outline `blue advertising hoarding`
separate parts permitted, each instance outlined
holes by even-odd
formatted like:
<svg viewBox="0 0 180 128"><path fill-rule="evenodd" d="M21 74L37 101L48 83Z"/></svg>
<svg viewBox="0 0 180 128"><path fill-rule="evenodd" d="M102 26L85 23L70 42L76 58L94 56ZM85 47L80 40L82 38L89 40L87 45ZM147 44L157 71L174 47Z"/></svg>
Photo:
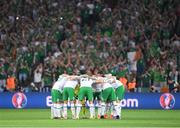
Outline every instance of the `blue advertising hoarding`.
<svg viewBox="0 0 180 128"><path fill-rule="evenodd" d="M160 93L126 93L125 96L124 100L121 101L121 105L123 108L132 109L180 109L180 94L178 93L174 94L166 93L162 94ZM22 93L18 92L16 93L0 93L0 108L49 108L51 105L51 98L50 93L38 93L34 92L32 93Z"/></svg>

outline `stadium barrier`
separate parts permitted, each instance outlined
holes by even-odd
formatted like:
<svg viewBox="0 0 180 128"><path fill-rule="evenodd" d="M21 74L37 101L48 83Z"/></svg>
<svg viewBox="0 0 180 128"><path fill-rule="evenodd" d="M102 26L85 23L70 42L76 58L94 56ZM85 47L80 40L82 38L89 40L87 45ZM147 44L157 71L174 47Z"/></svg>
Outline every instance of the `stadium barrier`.
<svg viewBox="0 0 180 128"><path fill-rule="evenodd" d="M129 109L180 109L180 93L171 94L169 93L163 93L165 94L157 93L127 93L126 92L125 97L121 102L121 106L124 108ZM50 93L39 93L35 92L29 93L23 93L19 92L15 93L11 93L5 92L7 93L0 93L0 108L49 108L51 105L51 98Z"/></svg>

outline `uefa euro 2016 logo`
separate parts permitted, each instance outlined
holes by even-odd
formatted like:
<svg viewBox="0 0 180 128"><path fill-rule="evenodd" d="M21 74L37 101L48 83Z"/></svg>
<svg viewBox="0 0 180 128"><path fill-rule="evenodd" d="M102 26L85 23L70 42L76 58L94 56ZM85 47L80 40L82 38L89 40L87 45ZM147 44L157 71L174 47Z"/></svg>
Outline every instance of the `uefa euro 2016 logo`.
<svg viewBox="0 0 180 128"><path fill-rule="evenodd" d="M26 94L24 94L20 92L16 93L15 93L12 98L12 103L15 108L24 108L25 107L27 103L27 99L25 95Z"/></svg>
<svg viewBox="0 0 180 128"><path fill-rule="evenodd" d="M161 95L160 100L160 104L163 109L172 109L173 108L175 103L175 99L173 95L169 93L165 93Z"/></svg>

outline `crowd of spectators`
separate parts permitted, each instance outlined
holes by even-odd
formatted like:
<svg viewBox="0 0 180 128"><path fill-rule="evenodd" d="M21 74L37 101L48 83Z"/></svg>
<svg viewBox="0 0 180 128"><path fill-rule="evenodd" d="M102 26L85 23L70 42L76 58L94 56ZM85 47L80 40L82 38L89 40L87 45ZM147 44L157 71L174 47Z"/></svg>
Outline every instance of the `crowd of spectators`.
<svg viewBox="0 0 180 128"><path fill-rule="evenodd" d="M137 90L135 91L141 91L145 88L152 92L159 92L168 87L170 91L179 91L178 84L180 80L179 73L180 75L180 5L179 0L114 0L110 1L102 0L73 0L69 1L65 0L5 0L0 2L1 13L0 14L0 92L19 90L27 92L32 91L48 91L52 84L58 77L61 73L76 74L80 74L86 72L90 72L93 74L101 73L102 74L110 73L119 77L126 77L128 82L135 81ZM15 88L7 89L7 78L15 78Z"/></svg>

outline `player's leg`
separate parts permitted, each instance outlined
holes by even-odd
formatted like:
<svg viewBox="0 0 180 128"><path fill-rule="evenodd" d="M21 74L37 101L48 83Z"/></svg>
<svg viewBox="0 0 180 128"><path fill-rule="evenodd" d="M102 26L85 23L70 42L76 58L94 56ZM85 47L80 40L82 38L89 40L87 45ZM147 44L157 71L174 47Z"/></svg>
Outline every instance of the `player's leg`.
<svg viewBox="0 0 180 128"><path fill-rule="evenodd" d="M113 118L119 119L120 118L119 115L119 107L117 103L117 100L115 92L113 88L112 88L109 99L113 104L114 109L113 107L114 111L113 115L115 117Z"/></svg>
<svg viewBox="0 0 180 128"><path fill-rule="evenodd" d="M99 119L101 115L101 102L102 96L101 92L97 92L96 94L97 100L97 105L98 103L97 109L98 107L97 114L97 118Z"/></svg>
<svg viewBox="0 0 180 128"><path fill-rule="evenodd" d="M84 98L85 94L85 90L82 86L82 88L80 88L78 95L78 99L76 103L76 119L79 119L79 115L81 110L82 104L82 102L81 102Z"/></svg>
<svg viewBox="0 0 180 128"><path fill-rule="evenodd" d="M60 117L63 117L64 113L63 111L63 107L64 101L61 101L60 104Z"/></svg>
<svg viewBox="0 0 180 128"><path fill-rule="evenodd" d="M73 88L69 88L68 94L70 102L70 106L71 104L70 108L71 107L72 119L75 119L75 110L74 99L75 101L74 93L74 89Z"/></svg>
<svg viewBox="0 0 180 128"><path fill-rule="evenodd" d="M111 103L108 101L106 101L105 106L105 111L104 118L107 119L108 117L108 113L110 112L111 108Z"/></svg>
<svg viewBox="0 0 180 128"><path fill-rule="evenodd" d="M113 115L114 120L115 119L119 119L120 118L119 115L119 107L117 101L113 101L112 104L113 102L113 108L114 106L113 110L114 108Z"/></svg>
<svg viewBox="0 0 180 128"><path fill-rule="evenodd" d="M76 117L74 118L79 119L79 115L81 110L82 104L80 100L77 100L76 105Z"/></svg>
<svg viewBox="0 0 180 128"><path fill-rule="evenodd" d="M98 102L98 104L97 109L98 107L97 112L98 110L97 114L97 118L100 119L101 113L101 100L96 101Z"/></svg>
<svg viewBox="0 0 180 128"><path fill-rule="evenodd" d="M118 112L116 112L120 115L119 116L121 120L121 106L120 101L125 98L124 97L125 90L124 86L121 86L117 88L116 91L116 95L118 99L117 101L118 107Z"/></svg>
<svg viewBox="0 0 180 128"><path fill-rule="evenodd" d="M57 102L55 102L54 105L54 119L57 119L58 117L58 111L57 106Z"/></svg>
<svg viewBox="0 0 180 128"><path fill-rule="evenodd" d="M87 91L87 98L89 102L90 118L91 119L95 118L94 117L95 111L93 100L93 93L92 88L89 87L89 89L88 87L86 93Z"/></svg>
<svg viewBox="0 0 180 128"><path fill-rule="evenodd" d="M60 118L62 117L62 102L57 102L56 105L57 113L57 117Z"/></svg>
<svg viewBox="0 0 180 128"><path fill-rule="evenodd" d="M86 116L86 98L81 101L82 106L81 110L82 110L83 117L85 118Z"/></svg>
<svg viewBox="0 0 180 128"><path fill-rule="evenodd" d="M102 96L101 109L101 117L103 120L106 110L106 104L109 94L109 88L106 89L102 91Z"/></svg>
<svg viewBox="0 0 180 128"><path fill-rule="evenodd" d="M63 102L64 100L63 109L63 118L66 119L67 119L67 110L68 96L68 88L64 88L63 93Z"/></svg>
<svg viewBox="0 0 180 128"><path fill-rule="evenodd" d="M56 107L57 111L56 109L57 113L57 117L60 118L61 118L62 112L62 107L63 101L62 94L59 90L57 93L57 98L58 96L57 101Z"/></svg>
<svg viewBox="0 0 180 128"><path fill-rule="evenodd" d="M106 106L106 110L107 108L106 113L107 115L110 111L110 119L113 119L114 109L112 102L108 102Z"/></svg>
<svg viewBox="0 0 180 128"><path fill-rule="evenodd" d="M90 115L90 119L96 118L94 117L95 113L95 110L93 102L93 100L89 101L89 107Z"/></svg>
<svg viewBox="0 0 180 128"><path fill-rule="evenodd" d="M63 108L63 118L66 119L67 119L67 105L68 101L66 101L68 100L64 101Z"/></svg>
<svg viewBox="0 0 180 128"><path fill-rule="evenodd" d="M121 110L120 101L118 100L116 101L117 107L117 111L115 116L114 114L114 118L116 116L118 116L120 120L121 118Z"/></svg>
<svg viewBox="0 0 180 128"><path fill-rule="evenodd" d="M74 101L70 101L71 107L70 105L72 114L72 119L73 119L77 118L75 116L75 106Z"/></svg>
<svg viewBox="0 0 180 128"><path fill-rule="evenodd" d="M53 119L54 117L54 103L52 101L51 110L51 114L50 118Z"/></svg>
<svg viewBox="0 0 180 128"><path fill-rule="evenodd" d="M58 118L57 106L58 98L57 90L52 90L51 94L52 96L52 104L53 102L51 109L52 109L51 113L52 112L51 116L52 114L52 118L56 119L54 118Z"/></svg>
<svg viewBox="0 0 180 128"><path fill-rule="evenodd" d="M52 102L51 109L51 119L57 118L57 115L56 112L57 114L56 109L56 103L54 102Z"/></svg>
<svg viewBox="0 0 180 128"><path fill-rule="evenodd" d="M101 104L101 114L100 118L103 119L104 119L104 117L106 109L106 105L104 101L102 101Z"/></svg>
<svg viewBox="0 0 180 128"><path fill-rule="evenodd" d="M54 113L55 109L54 104L55 104L54 97L53 90L51 90L52 101L51 110L51 118L52 120L55 116L55 111Z"/></svg>
<svg viewBox="0 0 180 128"><path fill-rule="evenodd" d="M116 100L116 104L115 102L111 104L114 104L112 106L113 108L112 119L114 118L115 120L118 115L120 118L120 111L119 104L119 100L118 100L120 95L119 92L119 88L118 90L119 86L116 90L115 88ZM115 107L117 106L117 108L115 111Z"/></svg>
<svg viewBox="0 0 180 128"><path fill-rule="evenodd" d="M93 103L95 106L96 108L96 104L98 108L98 103L96 103L97 101L96 97L97 99L97 92L93 92ZM96 117L95 113L96 115L95 111L93 116Z"/></svg>

